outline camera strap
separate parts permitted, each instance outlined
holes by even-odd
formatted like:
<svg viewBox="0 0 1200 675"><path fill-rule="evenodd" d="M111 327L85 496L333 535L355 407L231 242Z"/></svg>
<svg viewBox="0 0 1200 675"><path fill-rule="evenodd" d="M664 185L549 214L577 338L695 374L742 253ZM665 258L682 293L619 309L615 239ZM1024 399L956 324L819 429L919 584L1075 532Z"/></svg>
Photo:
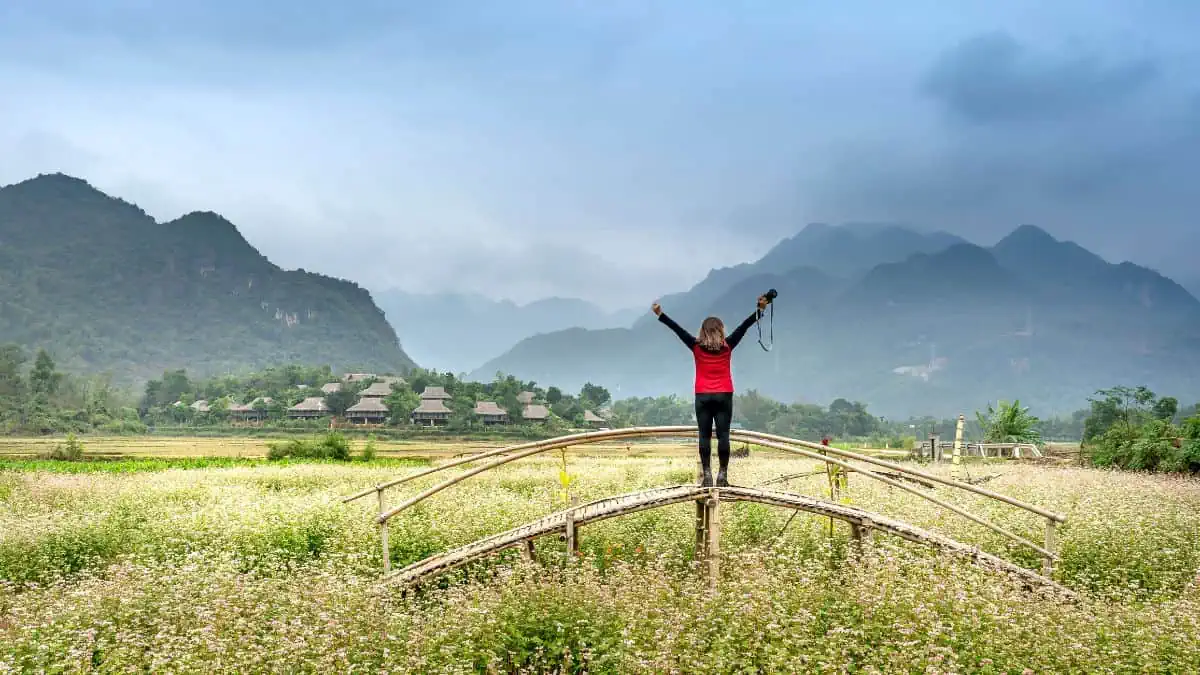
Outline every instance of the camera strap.
<svg viewBox="0 0 1200 675"><path fill-rule="evenodd" d="M766 311L759 311L756 320L756 324L758 335L758 343L763 350L768 352L772 349L774 340L773 335L773 310L774 306L773 301L767 305L770 311L769 322L769 328L770 344L763 343L762 318Z"/></svg>

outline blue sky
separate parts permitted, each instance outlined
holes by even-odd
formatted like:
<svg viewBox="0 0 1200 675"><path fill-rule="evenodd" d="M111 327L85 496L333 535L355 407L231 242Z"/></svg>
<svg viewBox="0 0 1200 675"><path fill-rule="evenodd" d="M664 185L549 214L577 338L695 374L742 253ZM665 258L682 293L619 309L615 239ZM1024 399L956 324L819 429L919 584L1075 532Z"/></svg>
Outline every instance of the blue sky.
<svg viewBox="0 0 1200 675"><path fill-rule="evenodd" d="M637 305L697 281L711 268L751 259L811 221L898 221L945 229L988 244L1020 223L1032 222L1117 260L1128 258L1177 271L1200 243L1200 193L1190 186L1200 164L1200 2L1143 2L739 2L708 0L661 2L463 2L151 0L8 0L0 8L0 184L55 170L77 175L165 220L207 208L226 215L273 261L353 279L370 288L472 291L524 301L553 294L584 297L608 305Z"/></svg>

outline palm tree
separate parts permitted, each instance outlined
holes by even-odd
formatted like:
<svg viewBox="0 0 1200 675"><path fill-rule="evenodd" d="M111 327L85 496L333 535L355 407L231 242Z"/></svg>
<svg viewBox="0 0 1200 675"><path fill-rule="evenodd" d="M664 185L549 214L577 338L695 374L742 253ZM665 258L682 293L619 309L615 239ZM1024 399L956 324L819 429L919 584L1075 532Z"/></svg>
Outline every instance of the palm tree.
<svg viewBox="0 0 1200 675"><path fill-rule="evenodd" d="M994 409L989 403L986 415L976 412L978 422L984 433L986 443L1019 443L1040 444L1041 436L1037 429L1040 419L1030 414L1028 407L1022 408L1017 400L1010 404L1004 401L998 401L998 409Z"/></svg>

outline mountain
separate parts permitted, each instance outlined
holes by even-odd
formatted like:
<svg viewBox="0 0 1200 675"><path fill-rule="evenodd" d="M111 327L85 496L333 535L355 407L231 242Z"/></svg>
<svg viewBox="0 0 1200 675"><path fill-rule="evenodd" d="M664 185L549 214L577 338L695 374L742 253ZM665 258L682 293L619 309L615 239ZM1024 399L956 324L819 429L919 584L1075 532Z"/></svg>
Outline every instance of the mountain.
<svg viewBox="0 0 1200 675"><path fill-rule="evenodd" d="M774 326L775 344L769 353L758 348L755 327L734 357L734 379L739 391L754 389L782 400L826 403L838 397L863 400L878 414L892 417L969 414L999 399L1019 399L1042 415L1082 408L1095 390L1121 384L1142 384L1184 400L1200 400L1200 301L1173 281L1152 270L1127 262L1114 264L1032 226L1022 226L991 248L948 239L941 250L911 251L901 260L883 261L866 234L862 260L876 259L874 265L857 274L840 274L826 266L800 265L779 273L744 270L724 293L710 295L706 304L695 294L688 297L698 308L683 308L690 315L677 317L674 304L663 307L693 331L708 312L722 316L730 330L752 307L753 298L770 286L779 289ZM558 332L529 338L476 371L489 376L498 371L570 388L590 380L626 395L690 394L692 360L665 328L651 321L640 321L628 330ZM822 242L849 241L842 235L821 237Z"/></svg>
<svg viewBox="0 0 1200 675"><path fill-rule="evenodd" d="M778 243L757 261L711 271L706 278L685 292L666 295L658 301L681 321L695 323L703 319L713 298L722 295L734 286L757 276L785 274L797 268L819 269L832 276L848 280L863 275L879 264L902 261L916 253L934 253L965 240L943 232L925 233L893 224L852 223L836 226L820 223L808 225L797 234ZM655 320L648 312L637 320L640 326L654 325ZM769 284L752 292L750 301L770 288Z"/></svg>
<svg viewBox="0 0 1200 675"><path fill-rule="evenodd" d="M81 179L51 173L0 189L0 343L15 342L31 349L46 347L64 369L80 372L109 371L120 381L133 382L160 375L166 369L185 368L198 374L213 374L286 362L327 364L335 368L402 373L414 365L368 292L353 283L300 270L281 270L249 244L233 224L213 212L194 212L168 223L158 223L138 207L98 191Z"/></svg>
<svg viewBox="0 0 1200 675"><path fill-rule="evenodd" d="M522 305L505 300L498 301L474 294L413 294L398 290L385 290L374 295L389 320L396 328L407 351L425 367L457 373L472 369L527 337L575 327L593 329L629 326L640 310L610 312L583 300L567 298L549 298Z"/></svg>

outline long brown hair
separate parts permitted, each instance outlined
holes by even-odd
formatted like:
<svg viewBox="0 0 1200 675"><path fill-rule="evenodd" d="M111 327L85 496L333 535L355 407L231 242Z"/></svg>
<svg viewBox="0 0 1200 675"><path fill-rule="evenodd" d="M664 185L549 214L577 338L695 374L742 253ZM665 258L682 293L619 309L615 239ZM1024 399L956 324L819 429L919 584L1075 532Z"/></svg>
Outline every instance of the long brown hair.
<svg viewBox="0 0 1200 675"><path fill-rule="evenodd" d="M706 350L712 352L719 352L725 345L725 332L723 323L718 317L707 317L702 324L697 341L700 346Z"/></svg>

